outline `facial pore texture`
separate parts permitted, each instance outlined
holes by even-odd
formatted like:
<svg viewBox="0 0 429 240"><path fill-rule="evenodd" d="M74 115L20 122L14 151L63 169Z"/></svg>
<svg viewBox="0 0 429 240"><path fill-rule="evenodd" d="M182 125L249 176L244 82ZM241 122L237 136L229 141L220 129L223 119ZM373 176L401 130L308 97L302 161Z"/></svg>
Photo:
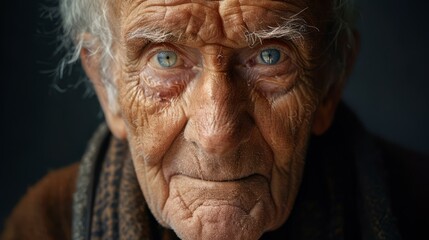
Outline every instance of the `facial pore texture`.
<svg viewBox="0 0 429 240"><path fill-rule="evenodd" d="M117 82L121 112L127 126L128 138L139 182L152 213L161 224L172 229L183 239L258 239L264 232L276 229L284 223L292 208L300 184L306 149L314 114L317 107L320 95L317 90L324 80L316 77L318 72L315 68L321 49L317 33L308 32L302 38L280 37L262 39L253 46L249 46L247 33L268 30L279 26L292 17L301 17L307 25L323 30L323 26L318 26L316 12L323 11L303 1L168 1L152 1L131 0L117 2L121 46L118 48L120 69ZM160 59L166 62L167 66L160 65ZM269 62L265 61L261 56L268 56Z"/></svg>

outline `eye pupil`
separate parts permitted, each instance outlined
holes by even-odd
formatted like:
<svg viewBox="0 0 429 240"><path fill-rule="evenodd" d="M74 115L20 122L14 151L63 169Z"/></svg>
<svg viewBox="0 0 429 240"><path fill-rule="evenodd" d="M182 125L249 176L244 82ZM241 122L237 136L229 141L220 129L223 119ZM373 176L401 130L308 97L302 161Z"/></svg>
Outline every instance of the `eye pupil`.
<svg viewBox="0 0 429 240"><path fill-rule="evenodd" d="M279 50L275 49L265 49L260 53L260 57L263 63L270 65L272 65L278 63L280 59L281 54Z"/></svg>
<svg viewBox="0 0 429 240"><path fill-rule="evenodd" d="M162 51L164 52L159 52L157 55L157 60L160 65L160 66L168 68L169 67L171 67L175 65L177 61L177 55L175 52L171 51Z"/></svg>

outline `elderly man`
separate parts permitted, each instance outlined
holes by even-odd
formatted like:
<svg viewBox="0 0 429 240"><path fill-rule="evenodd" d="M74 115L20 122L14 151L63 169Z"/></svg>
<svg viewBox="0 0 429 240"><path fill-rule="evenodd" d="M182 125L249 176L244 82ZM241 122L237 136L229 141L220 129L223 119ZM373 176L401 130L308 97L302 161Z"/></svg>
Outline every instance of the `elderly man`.
<svg viewBox="0 0 429 240"><path fill-rule="evenodd" d="M94 87L105 115L108 128L103 125L94 136L81 163L52 173L33 188L14 210L3 235L4 239L201 239L396 239L398 234L379 162L379 155L374 153L375 143L341 103L334 119L344 83L351 70L357 51L357 35L353 27L354 10L351 0L224 1L184 0L160 1L116 0L62 0L60 6L66 40L64 44L72 49L65 63L71 63L80 58L83 68Z"/></svg>

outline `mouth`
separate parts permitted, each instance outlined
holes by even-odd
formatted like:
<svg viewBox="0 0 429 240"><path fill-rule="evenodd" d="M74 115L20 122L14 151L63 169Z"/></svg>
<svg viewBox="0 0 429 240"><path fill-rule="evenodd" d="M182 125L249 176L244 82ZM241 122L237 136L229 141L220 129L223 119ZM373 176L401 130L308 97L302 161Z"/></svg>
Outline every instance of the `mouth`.
<svg viewBox="0 0 429 240"><path fill-rule="evenodd" d="M170 190L176 191L184 203L192 212L199 208L210 208L223 206L228 207L232 207L240 209L246 214L248 214L266 192L268 185L266 178L258 174L253 174L248 176L243 177L219 180L209 180L191 177L184 175L176 175L171 178L170 186Z"/></svg>
<svg viewBox="0 0 429 240"><path fill-rule="evenodd" d="M198 177L185 174L178 174L176 175L181 175L190 179L198 180L207 182L222 183L236 182L245 181L252 178L258 176L262 176L259 174L251 174L243 176L239 176L233 177L235 176L228 177L218 178L220 177L203 176L205 177L201 176Z"/></svg>

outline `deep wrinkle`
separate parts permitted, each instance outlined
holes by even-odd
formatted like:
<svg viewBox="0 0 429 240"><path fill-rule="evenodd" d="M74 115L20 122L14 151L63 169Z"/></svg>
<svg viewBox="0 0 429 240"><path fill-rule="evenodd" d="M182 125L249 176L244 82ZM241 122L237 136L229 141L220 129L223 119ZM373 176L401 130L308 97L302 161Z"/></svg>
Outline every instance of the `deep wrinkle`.
<svg viewBox="0 0 429 240"><path fill-rule="evenodd" d="M123 39L129 37L133 31L135 37L147 35L140 27L145 26L159 33L176 34L171 31L178 28L180 41L173 41L169 34L165 39L168 43L150 43L144 47L137 64L126 65L134 68L122 69L128 72L142 71L159 51L174 50L180 59L199 59L195 62L189 61L198 73L178 90L182 92L174 98L173 104L161 105L150 95L141 91L139 104L128 98L130 88L126 79L118 81L124 120L135 124L128 124L130 136L130 146L138 149L133 152L133 162L146 165L145 170L136 172L152 213L164 226L172 228L182 238L192 238L200 234L199 238L206 238L216 233L219 239L229 239L234 233L247 239L260 237L262 233L280 227L287 218L293 205L302 174L302 164L311 124L301 119L312 119L317 97L297 75L300 69L292 59L305 44L293 46L293 40L277 39L264 39L261 45L249 47L243 29L254 31L263 28L268 29L278 22L284 21L284 17L268 10L273 3L266 1L254 3L265 7L242 7L237 0L230 9L221 8L211 13L217 19L191 17L202 5L195 5L193 11L183 8L159 9L158 14L151 9L146 10L149 14L145 16L145 9L133 9L126 17L134 20L122 26ZM265 65L257 61L261 50L274 47L283 53L281 61L274 65ZM234 188L241 178L257 175L265 177L247 189L259 192L258 196L249 195L243 187ZM161 68L148 74L153 78L157 77L154 91L160 91L155 87L168 88L168 70ZM191 185L187 178L178 181L176 176L184 176L216 182L215 193L197 185ZM189 217L189 208L183 206L179 201L191 201L197 198L203 207L198 207L191 217L184 220L184 216ZM252 205L252 209L246 216L230 205L231 201L242 207ZM258 89L264 89L263 81L274 88L264 87L277 94L273 97L268 94L256 94ZM171 67L180 79L184 70L181 63ZM236 66L248 66L254 73L240 74ZM201 21L201 29L189 29L189 21ZM270 22L257 22L254 15L265 15ZM213 27L223 34L203 32ZM174 9L177 22L170 21L174 17L169 15ZM309 105L308 111L298 110L303 106ZM254 75L249 84L246 75ZM238 22L234 19L244 19L247 23ZM124 56L130 52L125 45ZM182 51L178 49L195 49L195 51ZM181 197L170 195L177 191ZM156 19L166 12L164 19ZM297 53L289 52L289 49L297 49ZM166 32L158 31L162 25ZM233 197L246 195L246 199ZM157 47L149 54L152 45ZM202 7L201 12L210 11ZM222 20L222 25L218 24L218 18ZM141 50L134 46L132 50ZM235 191L236 195L227 195ZM314 98L307 98L310 93ZM243 225L247 230L243 232ZM132 16L137 12L141 14Z"/></svg>
<svg viewBox="0 0 429 240"><path fill-rule="evenodd" d="M150 42L161 42L166 41L181 44L187 46L199 47L204 44L209 44L215 42L205 41L197 37L193 31L185 31L189 26L189 20L182 26L176 12L181 12L176 9L169 11L175 13L171 18L175 20L171 22L172 26L159 24L168 17L155 18L157 15L167 15L166 10L161 14L159 10L165 8L160 5L142 4L143 6L132 8L133 13L123 14L127 17L123 20L132 22L127 28L123 29L124 43L131 46L139 36L138 31L144 32L143 43ZM245 20L254 18L254 13L246 14L254 11L255 6L251 5L245 6L234 6L240 9L241 22L247 27L231 30L220 38L225 42L224 47L239 48L248 47L252 45L247 41L245 34L261 31L268 33L277 27L282 25L289 20L289 17L294 17L297 15L304 20L302 23L306 25L308 19L313 17L304 10L308 7L295 5L291 3L279 2L275 6L267 7L261 7L261 10L268 11L272 15L271 19L282 19L279 21L270 21L270 16L257 24L247 25L246 22L252 22ZM228 11L232 11L235 9L231 8L226 11L225 15L218 14L216 22L220 25L219 29L226 30L222 25L231 21L228 17ZM192 3L185 3L176 5L171 2L165 9L171 8L186 9L183 5L187 5ZM292 36L282 36L285 40L307 41L309 38L301 39L297 39ZM219 9L230 7L235 1L224 1L227 6L219 5ZM191 5L197 4L210 9L215 8L206 6L211 1L203 1L203 3L193 3ZM193 17L192 10L188 10L187 15L192 18ZM206 28L203 20L200 29ZM234 39L234 42L225 39L227 38ZM227 36L233 34L233 38ZM234 11L234 16L238 14ZM319 29L315 25L314 29ZM151 8L157 9L152 11ZM235 23L238 27L240 24ZM136 15L141 16L136 18Z"/></svg>
<svg viewBox="0 0 429 240"><path fill-rule="evenodd" d="M212 51L210 47L203 47L201 53L197 53L198 50L189 49L188 47L162 44L160 46L148 48L148 53L144 53L141 62L138 66L144 66L140 73L142 87L146 96L158 99L161 101L170 99L179 95L187 85L189 81L194 80L195 76L201 76L196 72L207 71L228 71L230 63L240 66L246 66L238 70L238 74L232 72L231 75L246 82L249 87L257 87L262 94L267 97L273 97L280 94L283 94L293 86L294 82L288 79L294 80L297 74L297 68L291 64L290 54L285 52L287 48L281 45L270 43L269 45L258 48L246 49L226 49L217 45ZM154 66L157 63L152 63L153 57L158 52L167 50L177 52L180 63L177 67L165 68ZM259 64L257 59L261 51L268 48L281 49L281 61L275 65ZM246 61L244 62L235 62L234 56L243 54L240 52L247 52L250 56L249 60L244 57L238 57L239 61ZM211 64L211 60L203 56L213 54L218 52L213 64ZM186 52L195 52L190 55L185 55ZM218 58L221 53L222 59ZM228 72L225 73L230 78ZM216 67L210 69L210 66ZM196 62L201 60L201 63Z"/></svg>

